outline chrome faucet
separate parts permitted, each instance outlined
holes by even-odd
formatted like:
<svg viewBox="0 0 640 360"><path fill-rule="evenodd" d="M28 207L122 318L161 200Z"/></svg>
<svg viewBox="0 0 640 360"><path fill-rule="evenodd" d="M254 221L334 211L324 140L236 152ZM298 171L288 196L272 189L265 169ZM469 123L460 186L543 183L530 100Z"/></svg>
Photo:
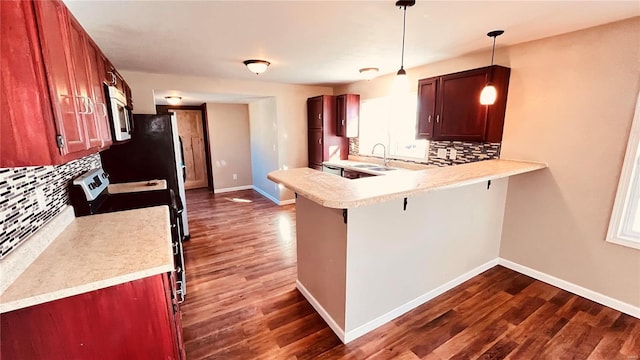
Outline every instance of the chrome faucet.
<svg viewBox="0 0 640 360"><path fill-rule="evenodd" d="M375 150L378 145L381 145L383 148L383 165L386 167L388 164L388 160L386 154L386 147L384 144L380 143L376 143L373 147L371 152L373 156Z"/></svg>

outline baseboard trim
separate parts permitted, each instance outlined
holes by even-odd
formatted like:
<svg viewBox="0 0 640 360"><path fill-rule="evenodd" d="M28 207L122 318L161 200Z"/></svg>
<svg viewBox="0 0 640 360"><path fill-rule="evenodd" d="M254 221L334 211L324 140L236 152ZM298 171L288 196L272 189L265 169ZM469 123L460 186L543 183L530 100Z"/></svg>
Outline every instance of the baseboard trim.
<svg viewBox="0 0 640 360"><path fill-rule="evenodd" d="M253 190L254 190L262 195L276 204L280 205L279 204L279 200L275 198L274 197L258 187L254 185L253 186Z"/></svg>
<svg viewBox="0 0 640 360"><path fill-rule="evenodd" d="M515 271L531 277L577 295L588 299L621 312L640 319L640 308L605 295L553 276L503 258L498 258L498 264Z"/></svg>
<svg viewBox="0 0 640 360"><path fill-rule="evenodd" d="M296 280L296 286L297 288L328 325L343 343L346 343L345 338L345 333L343 329L339 326L329 314L302 284L299 280Z"/></svg>
<svg viewBox="0 0 640 360"><path fill-rule="evenodd" d="M263 190L253 185L252 188L256 191L270 200L279 206L291 204L295 203L295 199L286 200L282 201L273 197L273 196L267 193Z"/></svg>
<svg viewBox="0 0 640 360"><path fill-rule="evenodd" d="M247 185L243 186L233 187L228 188L214 189L214 194L223 193L237 191L243 190L254 189L254 186L252 185Z"/></svg>
<svg viewBox="0 0 640 360"><path fill-rule="evenodd" d="M345 344L379 327L421 305L470 279L499 264L497 258L485 263L463 274L403 305L351 331L347 331L343 336L338 335Z"/></svg>

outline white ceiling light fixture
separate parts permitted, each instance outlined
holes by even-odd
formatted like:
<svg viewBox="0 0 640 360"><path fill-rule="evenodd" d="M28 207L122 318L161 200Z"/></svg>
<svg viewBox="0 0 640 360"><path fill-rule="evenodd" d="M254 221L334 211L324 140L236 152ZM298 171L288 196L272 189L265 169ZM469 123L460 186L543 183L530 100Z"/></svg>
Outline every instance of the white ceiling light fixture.
<svg viewBox="0 0 640 360"><path fill-rule="evenodd" d="M492 105L495 103L497 96L497 91L494 85L489 81L483 89L480 95L480 104L485 105ZM488 33L487 34L488 37L493 37L493 43L491 59L491 66L493 66L494 60L495 47L496 37L501 35L505 32L502 30L495 30ZM490 76L492 75L492 71L490 71Z"/></svg>
<svg viewBox="0 0 640 360"><path fill-rule="evenodd" d="M243 62L247 67L250 71L258 75L262 73L267 70L267 69L270 64L270 62L263 60L252 59L250 60L246 60Z"/></svg>
<svg viewBox="0 0 640 360"><path fill-rule="evenodd" d="M407 78L406 72L403 67L404 59L405 40L406 30L406 8L415 5L415 0L398 0L395 5L403 10L403 24L402 41L401 62L401 66L396 75L398 76L394 79L393 90L394 93L403 92L407 92L409 88L409 82Z"/></svg>
<svg viewBox="0 0 640 360"><path fill-rule="evenodd" d="M165 99L170 105L178 105L181 101L182 97L178 96L166 96Z"/></svg>
<svg viewBox="0 0 640 360"><path fill-rule="evenodd" d="M378 68L372 67L368 67L370 68L365 68L359 69L359 71L361 75L364 79L369 80L373 79L377 74L379 70Z"/></svg>

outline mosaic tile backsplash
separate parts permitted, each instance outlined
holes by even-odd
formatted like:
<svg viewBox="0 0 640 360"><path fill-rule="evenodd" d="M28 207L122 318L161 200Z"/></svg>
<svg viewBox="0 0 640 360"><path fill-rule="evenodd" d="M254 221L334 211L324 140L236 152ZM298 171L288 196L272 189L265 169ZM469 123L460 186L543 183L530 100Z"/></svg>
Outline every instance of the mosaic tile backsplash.
<svg viewBox="0 0 640 360"><path fill-rule="evenodd" d="M430 165L445 166L461 164L472 162L494 159L498 159L500 154L501 143L470 142L456 141L430 141L428 152L428 162ZM437 157L438 148L446 150L446 158L442 159ZM451 161L450 157L451 149L456 149L456 159Z"/></svg>
<svg viewBox="0 0 640 360"><path fill-rule="evenodd" d="M26 167L14 168L0 168L0 259L3 258L46 223L61 212L64 206L69 203L68 189L69 181L84 172L101 166L99 154L94 154L62 165L52 166Z"/></svg>
<svg viewBox="0 0 640 360"><path fill-rule="evenodd" d="M491 159L499 159L500 153L501 143L470 142L456 141L429 141L428 156L428 160L422 161L408 161L419 163L440 166L447 166ZM359 155L359 138L349 138L349 155ZM437 158L438 149L442 149L446 151L446 159ZM456 149L456 160L450 160L451 149ZM366 156L369 154L362 154Z"/></svg>

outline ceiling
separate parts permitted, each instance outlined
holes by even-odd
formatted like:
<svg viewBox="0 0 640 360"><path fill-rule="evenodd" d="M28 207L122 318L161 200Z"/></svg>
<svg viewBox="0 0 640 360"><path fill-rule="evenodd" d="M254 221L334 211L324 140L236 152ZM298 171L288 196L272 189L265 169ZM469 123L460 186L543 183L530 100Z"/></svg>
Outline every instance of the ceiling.
<svg viewBox="0 0 640 360"><path fill-rule="evenodd" d="M117 68L136 71L297 84L334 85L361 80L358 68L378 67L381 75L397 71L400 65L402 26L402 13L392 0L376 1L147 1L80 1L64 0L68 7ZM640 1L419 1L407 11L405 69L477 51L488 50L492 43L485 33L494 29L504 29L506 33L497 39L497 47L520 43L640 15ZM254 58L269 60L272 64L264 74L256 75L248 71L241 61Z"/></svg>

